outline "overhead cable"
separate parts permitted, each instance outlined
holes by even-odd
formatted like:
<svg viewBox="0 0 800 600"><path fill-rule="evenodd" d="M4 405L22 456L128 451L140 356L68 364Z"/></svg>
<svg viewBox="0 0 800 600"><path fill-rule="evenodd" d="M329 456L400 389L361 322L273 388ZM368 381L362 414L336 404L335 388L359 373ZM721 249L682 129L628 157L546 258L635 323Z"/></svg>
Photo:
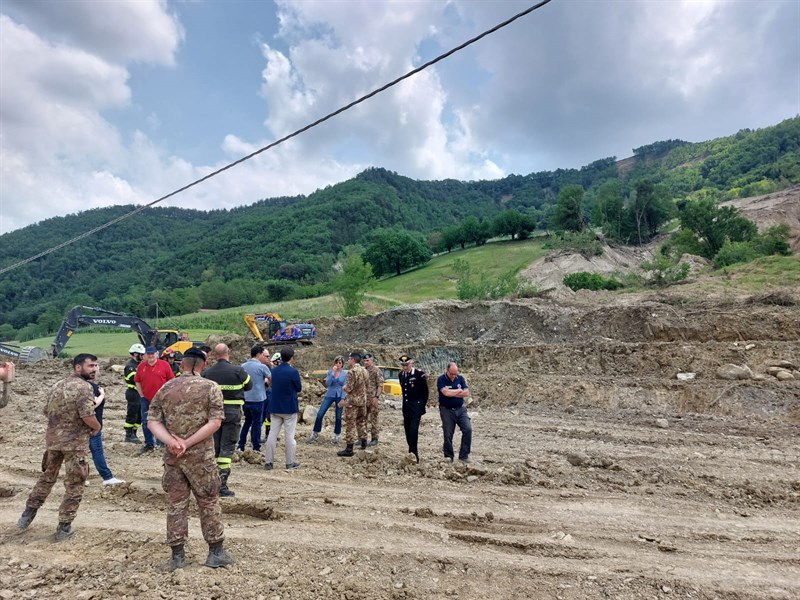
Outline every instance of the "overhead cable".
<svg viewBox="0 0 800 600"><path fill-rule="evenodd" d="M272 148L313 128L411 77L523 17L548 4L551 0L543 0L519 13L414 69L386 84L366 94L344 106L281 138L184 186L148 203L77 236L0 270L1 275L52 253L137 214L149 208L222 173Z"/></svg>

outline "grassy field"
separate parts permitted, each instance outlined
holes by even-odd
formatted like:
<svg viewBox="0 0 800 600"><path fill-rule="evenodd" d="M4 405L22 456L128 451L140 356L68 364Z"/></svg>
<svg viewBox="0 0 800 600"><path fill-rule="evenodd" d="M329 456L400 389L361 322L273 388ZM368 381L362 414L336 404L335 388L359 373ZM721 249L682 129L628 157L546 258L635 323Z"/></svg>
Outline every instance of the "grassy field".
<svg viewBox="0 0 800 600"><path fill-rule="evenodd" d="M710 279L709 283L717 287L757 292L776 286L800 286L800 255L792 255L790 256L769 256L759 258L749 263L734 265L708 273Z"/></svg>
<svg viewBox="0 0 800 600"><path fill-rule="evenodd" d="M468 262L475 273L483 273L490 277L494 278L510 270L516 272L528 266L546 253L541 240L532 239L521 241L503 241L435 257L423 267L404 273L399 276L383 279L375 284L370 293L378 298L400 304L416 303L432 299L456 299L456 284L452 264L459 257Z"/></svg>
<svg viewBox="0 0 800 600"><path fill-rule="evenodd" d="M71 357L83 352L91 353L101 357L116 356L127 356L131 345L139 342L137 335L131 331L109 332L100 332L88 330L78 331L71 338L60 356L64 358ZM225 333L223 331L213 330L190 329L188 331L193 340L204 340L211 334ZM53 340L53 336L26 341L21 345L28 346L37 346L49 350Z"/></svg>

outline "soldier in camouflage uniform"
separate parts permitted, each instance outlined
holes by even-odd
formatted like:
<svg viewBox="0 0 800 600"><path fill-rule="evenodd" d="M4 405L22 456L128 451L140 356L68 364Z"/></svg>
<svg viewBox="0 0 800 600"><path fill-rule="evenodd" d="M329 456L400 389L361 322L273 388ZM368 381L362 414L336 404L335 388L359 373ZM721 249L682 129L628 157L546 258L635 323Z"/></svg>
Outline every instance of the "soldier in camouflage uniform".
<svg viewBox="0 0 800 600"><path fill-rule="evenodd" d="M97 435L102 427L94 415L94 393L88 380L93 379L97 371L97 357L86 353L77 355L72 361L73 369L72 375L56 383L49 394L44 412L48 419L46 435L46 449L42 462L42 473L27 500L25 509L17 523L18 528L27 529L51 491L63 463L66 467L64 480L65 494L59 509L59 522L55 537L59 541L67 539L74 534L70 524L75 518L81 501L88 472L87 450L90 435Z"/></svg>
<svg viewBox="0 0 800 600"><path fill-rule="evenodd" d="M367 426L371 435L371 439L367 446L376 446L379 442L379 435L380 431L379 422L379 412L380 398L383 388L384 379L382 370L375 366L373 355L367 352L364 357L364 366L368 373L369 377L369 384L367 390Z"/></svg>
<svg viewBox="0 0 800 600"><path fill-rule="evenodd" d="M148 425L155 437L165 443L163 486L169 501L167 517L167 544L172 548L171 569L183 568L185 561L184 543L188 540L188 518L190 493L194 494L197 503L203 537L210 547L205 565L211 567L227 566L235 561L223 547L224 534L219 503L220 478L216 465L213 435L220 427L224 418L223 396L219 384L199 376L206 362L205 354L196 348L190 348L185 352L181 367L182 376L168 381L155 395L148 414Z"/></svg>
<svg viewBox="0 0 800 600"><path fill-rule="evenodd" d="M353 447L355 439L354 434L357 428L361 449L365 449L367 444L366 436L367 392L369 384L369 375L360 363L362 358L360 352L351 352L348 359L349 370L347 371L346 382L344 389L347 395L346 399L340 401L339 405L344 407L345 438L346 448L336 453L338 456L347 457L354 455Z"/></svg>

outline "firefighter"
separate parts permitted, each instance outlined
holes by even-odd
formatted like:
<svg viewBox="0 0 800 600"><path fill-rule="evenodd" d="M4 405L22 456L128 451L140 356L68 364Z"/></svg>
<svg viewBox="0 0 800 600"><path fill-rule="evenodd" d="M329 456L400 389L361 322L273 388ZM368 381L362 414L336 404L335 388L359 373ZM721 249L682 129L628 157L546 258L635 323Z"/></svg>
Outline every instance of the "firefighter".
<svg viewBox="0 0 800 600"><path fill-rule="evenodd" d="M141 440L137 436L137 431L141 424L140 396L137 390L134 379L137 368L143 359L146 350L142 344L133 344L129 350L131 358L126 364L124 368L123 374L126 385L126 389L125 396L127 404L126 418L124 423L125 437L124 441L129 443L140 444Z"/></svg>
<svg viewBox="0 0 800 600"><path fill-rule="evenodd" d="M242 417L242 408L244 404L244 392L252 389L253 383L248 373L241 366L230 363L230 350L225 344L219 343L214 348L214 354L217 360L214 365L203 370L202 376L217 383L223 391L224 419L221 426L214 434L215 453L221 481L220 497L233 497L235 493L227 485L231 470L232 457L238 441Z"/></svg>

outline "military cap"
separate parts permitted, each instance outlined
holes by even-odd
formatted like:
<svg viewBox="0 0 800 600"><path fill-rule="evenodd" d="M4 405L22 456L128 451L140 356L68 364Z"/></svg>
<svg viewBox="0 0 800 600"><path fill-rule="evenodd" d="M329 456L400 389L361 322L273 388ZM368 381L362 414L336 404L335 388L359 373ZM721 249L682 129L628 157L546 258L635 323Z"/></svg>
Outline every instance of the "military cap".
<svg viewBox="0 0 800 600"><path fill-rule="evenodd" d="M398 358L398 361L402 364L406 364L410 363L413 359L414 358L404 354Z"/></svg>

